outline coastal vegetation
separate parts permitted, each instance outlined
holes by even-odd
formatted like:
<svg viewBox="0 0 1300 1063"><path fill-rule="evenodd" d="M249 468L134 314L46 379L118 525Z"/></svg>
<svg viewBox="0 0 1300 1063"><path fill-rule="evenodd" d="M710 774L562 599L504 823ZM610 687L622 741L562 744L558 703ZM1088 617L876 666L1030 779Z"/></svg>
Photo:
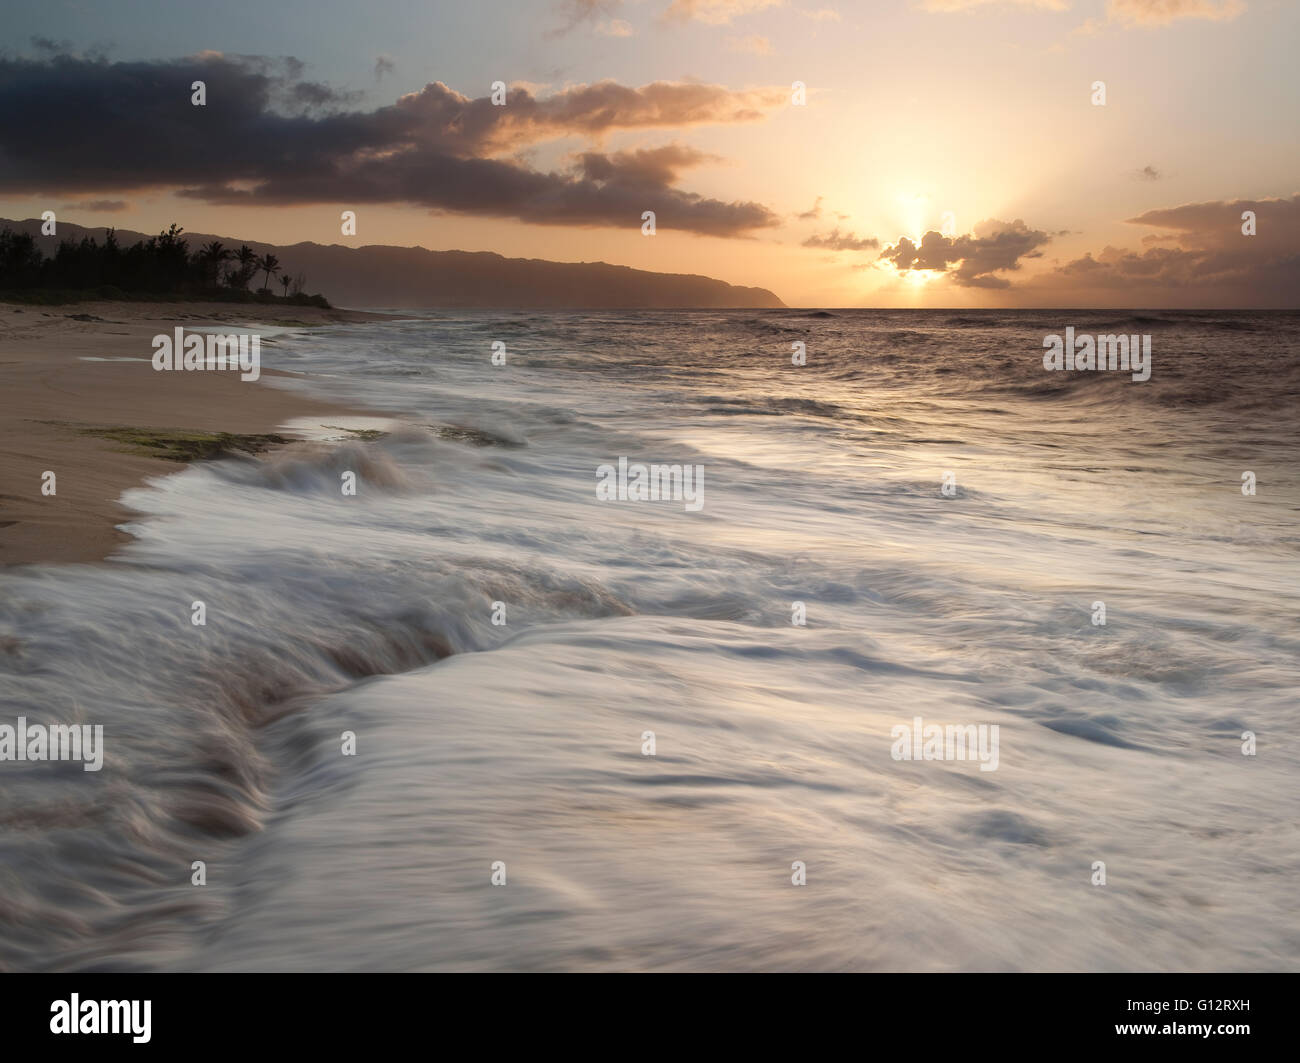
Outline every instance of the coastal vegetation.
<svg viewBox="0 0 1300 1063"><path fill-rule="evenodd" d="M54 254L46 257L32 234L7 228L0 230L0 295L10 301L46 304L102 299L148 300L197 299L230 302L252 302L331 307L323 295L306 293L304 274L292 275L272 252L260 256L246 244L234 249L214 240L192 251L181 227L174 224L158 235L125 247L118 242L115 231L109 228L101 242L90 236L62 240ZM270 286L273 277L277 278L284 295L276 295ZM263 286L250 291L250 282L260 277Z"/></svg>

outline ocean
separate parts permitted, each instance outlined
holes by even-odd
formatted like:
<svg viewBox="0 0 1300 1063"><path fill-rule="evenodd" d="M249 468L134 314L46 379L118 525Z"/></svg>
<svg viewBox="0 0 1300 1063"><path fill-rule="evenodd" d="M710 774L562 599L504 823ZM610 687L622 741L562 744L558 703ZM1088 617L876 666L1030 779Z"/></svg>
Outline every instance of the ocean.
<svg viewBox="0 0 1300 1063"><path fill-rule="evenodd" d="M127 493L135 539L107 563L0 571L0 723L103 725L104 764L8 763L0 773L0 970L393 970L1295 970L1300 963L1300 745L1300 418L1300 313L1252 312L770 310L675 312L424 311L384 321L266 334L262 365L303 375L271 383L373 410L373 417L298 425L313 438L266 456L197 464ZM1151 374L1045 370L1043 338L1065 331L1151 336ZM598 498L601 473L621 465L695 469L696 498ZM995 741L997 756L928 756L933 725Z"/></svg>

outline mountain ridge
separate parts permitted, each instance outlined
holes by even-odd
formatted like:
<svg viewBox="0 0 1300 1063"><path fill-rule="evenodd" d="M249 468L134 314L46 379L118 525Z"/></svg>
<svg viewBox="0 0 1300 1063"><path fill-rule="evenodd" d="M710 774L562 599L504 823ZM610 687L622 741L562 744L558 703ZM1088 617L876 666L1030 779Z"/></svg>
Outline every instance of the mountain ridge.
<svg viewBox="0 0 1300 1063"><path fill-rule="evenodd" d="M602 262L567 263L535 258L510 258L493 251L436 250L373 243L356 247L307 241L286 245L211 234L183 232L192 252L214 239L233 249L245 243L259 254L274 252L290 275L305 273L307 290L324 294L335 305L405 308L586 309L784 308L786 304L766 288L735 285L699 274L662 273ZM44 255L53 255L62 239L90 237L102 242L108 226L89 227L59 220L55 236L41 236L41 219L0 220L0 227L33 234ZM116 229L118 242L126 246L155 235L127 229Z"/></svg>

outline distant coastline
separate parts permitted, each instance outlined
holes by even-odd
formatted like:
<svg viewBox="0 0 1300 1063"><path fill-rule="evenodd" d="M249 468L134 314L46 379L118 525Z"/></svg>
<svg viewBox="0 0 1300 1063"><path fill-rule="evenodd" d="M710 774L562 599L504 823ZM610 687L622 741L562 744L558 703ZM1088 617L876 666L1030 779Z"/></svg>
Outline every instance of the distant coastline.
<svg viewBox="0 0 1300 1063"><path fill-rule="evenodd" d="M702 275L660 273L600 262L571 263L504 257L495 253L377 245L354 247L307 242L286 246L227 236L186 232L182 235L192 251L218 244L224 250L247 247L258 257L277 256L294 275L304 275L331 305L403 308L567 309L684 309L783 308L787 305L769 289L734 285ZM58 221L56 235L42 235L40 219L0 220L0 228L30 235L45 256L54 256L63 240L93 239L102 244L110 229ZM114 230L117 243L124 245L158 238L131 230Z"/></svg>

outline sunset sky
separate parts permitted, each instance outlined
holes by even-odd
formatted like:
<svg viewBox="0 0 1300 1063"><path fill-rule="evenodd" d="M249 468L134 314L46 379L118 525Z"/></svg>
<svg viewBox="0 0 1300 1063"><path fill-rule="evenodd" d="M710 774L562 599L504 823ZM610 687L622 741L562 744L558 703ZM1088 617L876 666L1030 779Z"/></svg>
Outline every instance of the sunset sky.
<svg viewBox="0 0 1300 1063"><path fill-rule="evenodd" d="M1300 6L1290 0L620 0L442 3L425 0L236 0L207 4L154 0L8 2L0 76L0 216L23 219L53 208L61 220L154 232L176 220L188 230L282 243L399 244L697 273L770 289L792 306L1294 306L1300 303L1300 82ZM340 211L357 211L357 236L340 235ZM206 81L207 107L190 105L190 83ZM1257 211L1258 236L1242 235L1241 212ZM657 211L657 235L642 236L641 211ZM492 106L492 82L511 86L506 107ZM807 84L806 105L791 102L795 81ZM942 229L946 211L955 223L951 236L923 236ZM1106 105L1093 105L1095 81L1105 82Z"/></svg>

